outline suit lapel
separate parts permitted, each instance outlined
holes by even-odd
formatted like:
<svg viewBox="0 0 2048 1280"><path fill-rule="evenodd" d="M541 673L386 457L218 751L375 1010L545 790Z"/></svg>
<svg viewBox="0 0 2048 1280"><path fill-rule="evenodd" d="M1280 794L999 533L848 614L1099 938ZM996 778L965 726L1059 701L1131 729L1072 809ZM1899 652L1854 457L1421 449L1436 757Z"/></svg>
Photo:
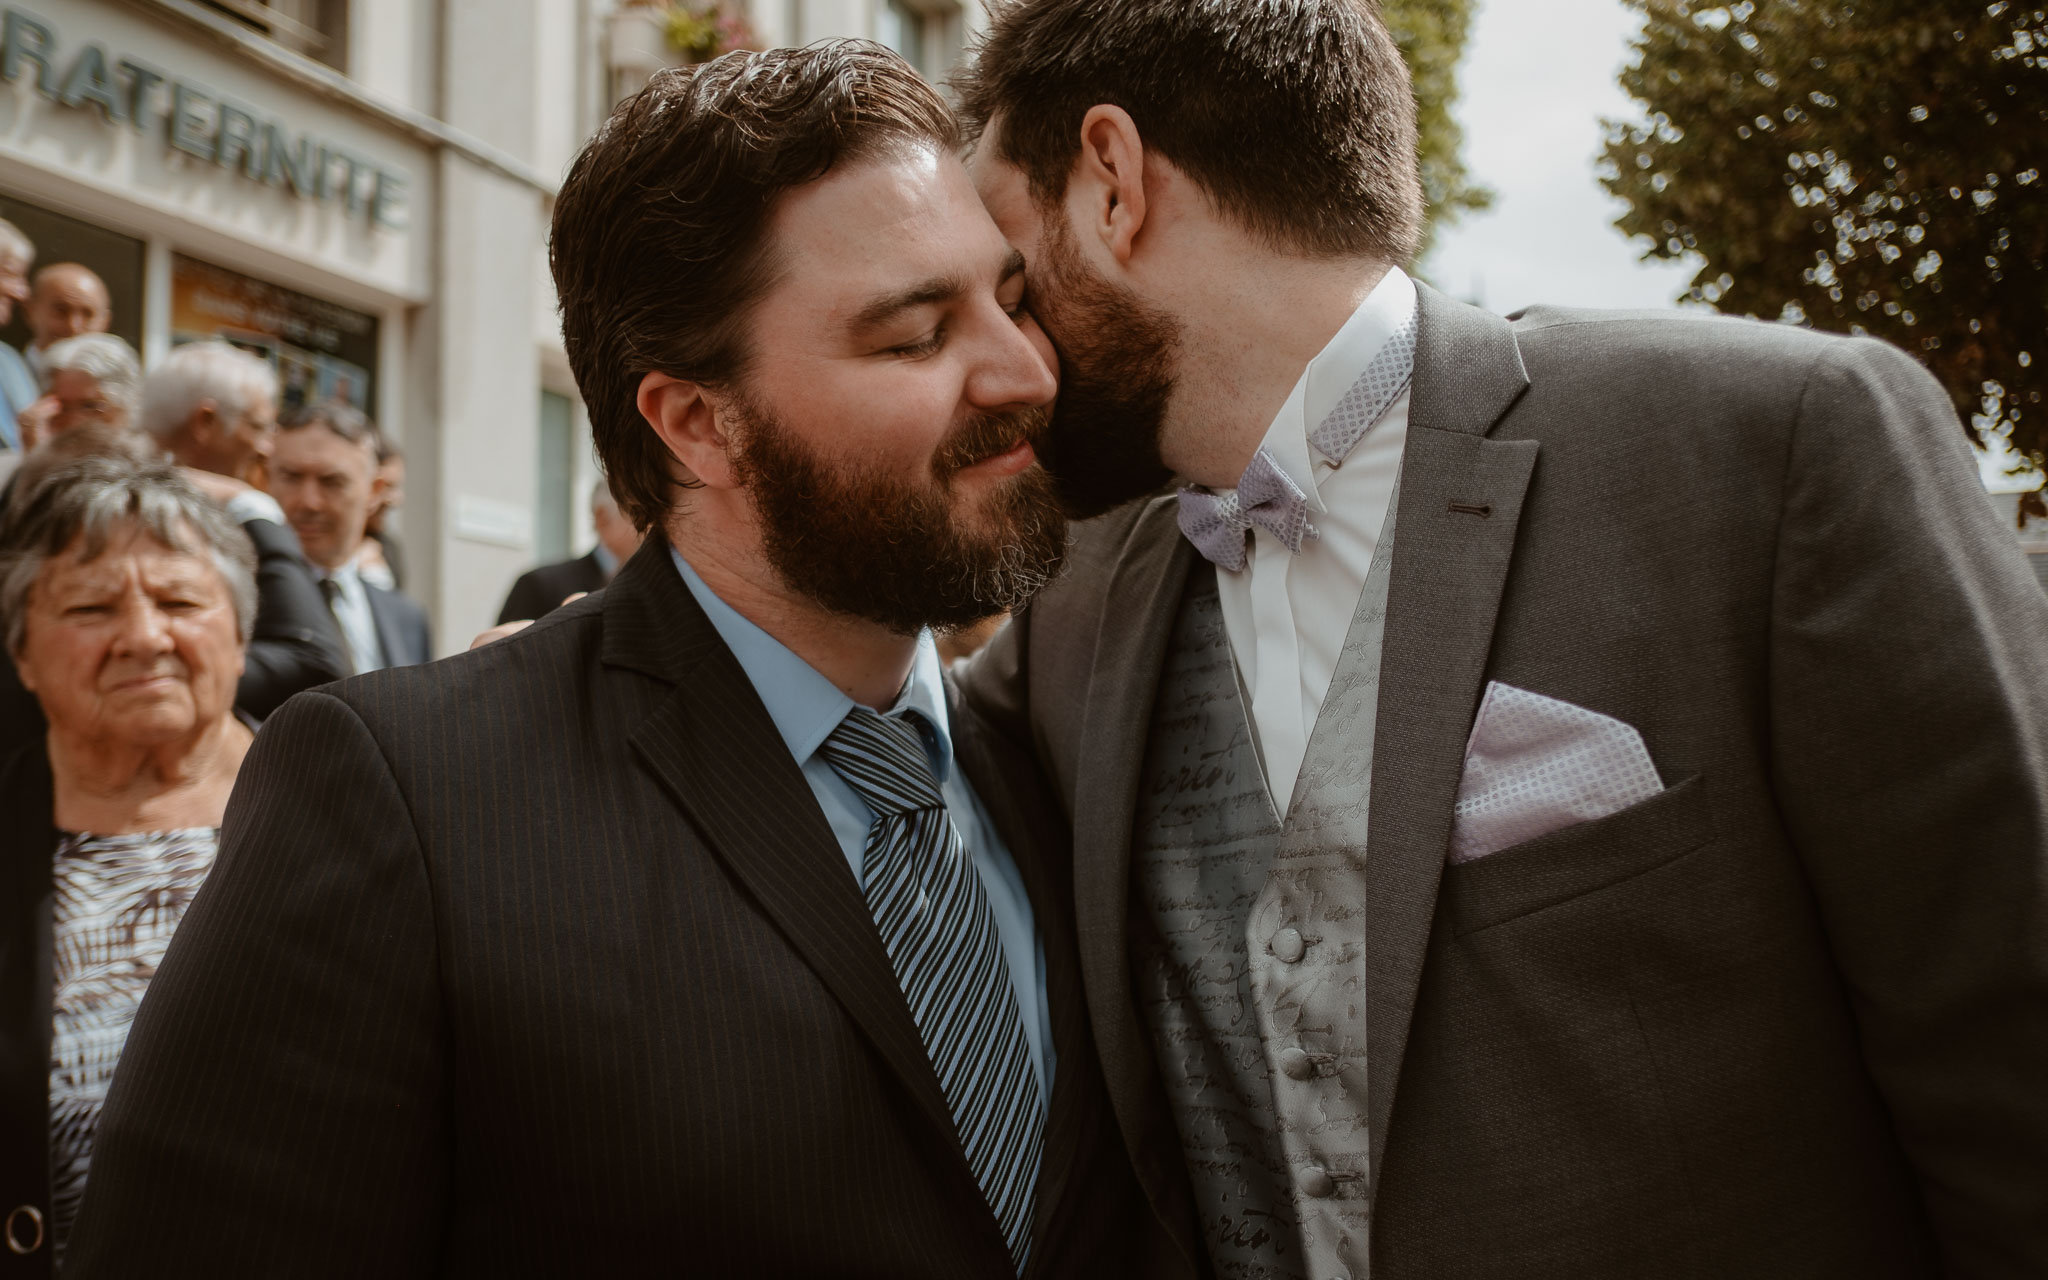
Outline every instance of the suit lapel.
<svg viewBox="0 0 2048 1280"><path fill-rule="evenodd" d="M1077 934L1092 1026L1110 1097L1134 1165L1150 1199L1186 1242L1200 1241L1196 1223L1184 1219L1185 1193L1178 1176L1181 1146L1158 1085L1148 1032L1140 1025L1133 1001L1127 937L1132 823L1159 676L1189 574L1198 557L1176 526L1174 497L1152 499L1138 516L1117 559L1097 640L1087 696L1074 799L1074 849Z"/></svg>
<svg viewBox="0 0 2048 1280"><path fill-rule="evenodd" d="M1476 708L1526 490L1536 461L1536 441L1494 441L1485 436L1529 385L1511 331L1504 321L1421 287L1422 311L1387 614L1369 816L1367 1028L1371 1169L1380 1169L1401 1064L1435 908L1465 744Z"/></svg>
<svg viewBox="0 0 2048 1280"><path fill-rule="evenodd" d="M604 662L634 669L676 686L631 733L632 746L712 850L862 1030L957 1158L963 1175L973 1182L940 1086L864 899L813 794L746 675L677 574L664 541L656 536L628 562L605 597Z"/></svg>
<svg viewBox="0 0 2048 1280"><path fill-rule="evenodd" d="M365 582L363 588L386 666L410 665L412 654L396 624L396 619L382 589Z"/></svg>

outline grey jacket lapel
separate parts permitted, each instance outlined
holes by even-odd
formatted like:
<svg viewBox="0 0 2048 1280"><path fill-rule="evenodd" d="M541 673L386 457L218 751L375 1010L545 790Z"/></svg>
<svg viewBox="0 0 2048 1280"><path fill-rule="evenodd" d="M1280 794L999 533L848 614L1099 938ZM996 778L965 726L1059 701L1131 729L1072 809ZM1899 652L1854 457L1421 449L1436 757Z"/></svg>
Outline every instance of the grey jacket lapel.
<svg viewBox="0 0 2048 1280"><path fill-rule="evenodd" d="M1367 1039L1371 1169L1381 1168L1395 1091L1434 912L1466 740L1479 698L1496 616L1538 447L1535 441L1495 441L1485 437L1529 385L1514 338L1505 321L1421 287L1421 319L1384 643L1370 807Z"/></svg>

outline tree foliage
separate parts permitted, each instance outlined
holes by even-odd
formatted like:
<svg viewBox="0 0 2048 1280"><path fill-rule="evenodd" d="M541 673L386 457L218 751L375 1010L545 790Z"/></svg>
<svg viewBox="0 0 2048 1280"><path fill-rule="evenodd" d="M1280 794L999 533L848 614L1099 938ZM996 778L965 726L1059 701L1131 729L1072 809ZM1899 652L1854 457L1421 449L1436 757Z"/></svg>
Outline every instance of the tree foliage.
<svg viewBox="0 0 2048 1280"><path fill-rule="evenodd" d="M2048 9L2000 0L1626 0L1645 17L1637 65L1622 74L1622 84L1645 110L1641 121L1608 124L1606 186L1631 206L1617 225L1654 241L1653 255L1700 262L1689 297L1724 310L1880 336L1916 354L1947 387L1976 438L2009 431L2014 448L2039 471L2048 442L2048 151ZM2037 494L2028 501L2033 514L2048 515Z"/></svg>
<svg viewBox="0 0 2048 1280"><path fill-rule="evenodd" d="M1428 220L1425 247L1440 224L1451 222L1464 212L1486 209L1493 193L1472 181L1462 161L1463 132L1452 113L1458 95L1457 72L1468 37L1473 0L1382 0L1383 17L1410 68L1417 100L1420 159Z"/></svg>

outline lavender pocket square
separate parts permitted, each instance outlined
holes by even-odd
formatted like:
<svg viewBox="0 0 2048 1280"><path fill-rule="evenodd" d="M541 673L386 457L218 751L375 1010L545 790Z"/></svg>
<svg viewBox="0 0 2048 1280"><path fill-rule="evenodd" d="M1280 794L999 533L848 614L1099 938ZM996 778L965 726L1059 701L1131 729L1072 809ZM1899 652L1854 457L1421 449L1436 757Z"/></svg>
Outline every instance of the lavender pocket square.
<svg viewBox="0 0 2048 1280"><path fill-rule="evenodd" d="M1627 723L1573 704L1490 681L1468 742L1449 846L1448 861L1457 866L1563 828L1603 817L1660 794L1664 788L1639 733Z"/></svg>

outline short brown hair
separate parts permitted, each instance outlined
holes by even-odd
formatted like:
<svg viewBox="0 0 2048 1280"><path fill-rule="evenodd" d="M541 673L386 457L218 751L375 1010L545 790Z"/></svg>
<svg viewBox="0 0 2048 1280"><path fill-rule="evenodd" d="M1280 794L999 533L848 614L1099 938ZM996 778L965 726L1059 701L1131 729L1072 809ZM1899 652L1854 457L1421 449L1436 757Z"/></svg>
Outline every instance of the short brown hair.
<svg viewBox="0 0 2048 1280"><path fill-rule="evenodd" d="M636 407L638 386L649 371L717 387L743 377L750 358L744 335L751 308L775 277L766 229L779 197L845 164L902 142L923 142L948 151L958 147L958 124L939 94L896 54L866 41L833 40L798 49L737 52L700 66L664 70L615 110L573 164L556 201L550 252L568 358L591 417L594 442L622 511L643 531L668 513L676 484L687 483Z"/></svg>
<svg viewBox="0 0 2048 1280"><path fill-rule="evenodd" d="M1119 106L1133 118L1145 141L1200 186L1224 213L1277 248L1316 257L1362 255L1405 264L1419 251L1422 216L1414 101L1408 69L1373 0L1012 0L998 9L974 60L956 77L967 133L975 139L998 117L997 157L1021 169L1037 204L1048 209L1062 199L1078 156L1081 121L1098 103Z"/></svg>

